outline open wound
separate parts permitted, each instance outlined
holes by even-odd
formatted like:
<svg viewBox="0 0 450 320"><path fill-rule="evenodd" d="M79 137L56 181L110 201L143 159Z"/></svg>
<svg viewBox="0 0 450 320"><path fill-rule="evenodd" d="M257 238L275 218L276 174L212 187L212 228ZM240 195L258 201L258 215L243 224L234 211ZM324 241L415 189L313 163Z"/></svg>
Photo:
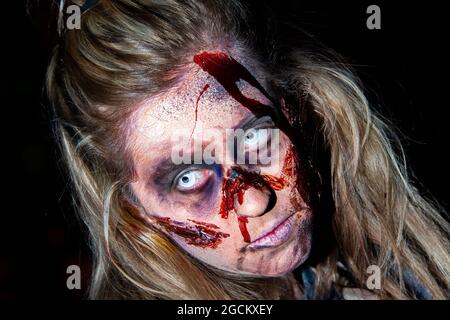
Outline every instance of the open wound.
<svg viewBox="0 0 450 320"><path fill-rule="evenodd" d="M219 231L219 227L213 224L188 219L189 222L182 222L170 219L169 217L155 217L159 225L163 227L167 231L177 235L185 239L187 244L198 246L204 248L210 248L215 249L221 242L223 238L229 237L229 234L225 233Z"/></svg>

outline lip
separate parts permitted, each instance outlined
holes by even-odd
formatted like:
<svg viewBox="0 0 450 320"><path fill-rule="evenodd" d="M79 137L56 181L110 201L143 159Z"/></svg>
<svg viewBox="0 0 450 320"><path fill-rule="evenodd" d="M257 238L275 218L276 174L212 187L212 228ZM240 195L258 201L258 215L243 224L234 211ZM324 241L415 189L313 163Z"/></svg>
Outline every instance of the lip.
<svg viewBox="0 0 450 320"><path fill-rule="evenodd" d="M256 249L272 247L276 247L286 242L290 237L292 233L293 228L295 224L295 212L277 225L271 230L261 236L250 243L248 246L249 249Z"/></svg>

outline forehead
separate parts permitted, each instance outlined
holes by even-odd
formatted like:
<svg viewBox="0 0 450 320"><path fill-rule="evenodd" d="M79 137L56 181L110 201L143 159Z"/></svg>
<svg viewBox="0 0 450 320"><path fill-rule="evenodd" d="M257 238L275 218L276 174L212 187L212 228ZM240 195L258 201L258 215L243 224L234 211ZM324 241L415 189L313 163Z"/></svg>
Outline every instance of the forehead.
<svg viewBox="0 0 450 320"><path fill-rule="evenodd" d="M170 142L171 136L175 133L185 135L190 135L196 126L201 125L203 130L208 128L223 129L233 129L244 119L251 116L251 112L232 97L228 93L216 79L197 66L193 67L176 86L154 97L150 97L140 105L130 118L129 125L131 139L136 151L140 150L146 152L150 150L164 149L166 143ZM269 106L270 102L259 90L243 80L238 80L237 85L242 94Z"/></svg>
<svg viewBox="0 0 450 320"><path fill-rule="evenodd" d="M200 116L202 121L210 121L219 125L226 124L226 120L231 116L239 111L238 104L215 79L210 76L201 70L196 70L183 78L181 82L174 87L159 95L146 101L142 107L140 115L140 119L150 117L165 122L169 122L173 125L177 123L190 122L192 126L195 119L195 115ZM242 89L249 86L244 83L239 83ZM217 116L225 116L219 122Z"/></svg>

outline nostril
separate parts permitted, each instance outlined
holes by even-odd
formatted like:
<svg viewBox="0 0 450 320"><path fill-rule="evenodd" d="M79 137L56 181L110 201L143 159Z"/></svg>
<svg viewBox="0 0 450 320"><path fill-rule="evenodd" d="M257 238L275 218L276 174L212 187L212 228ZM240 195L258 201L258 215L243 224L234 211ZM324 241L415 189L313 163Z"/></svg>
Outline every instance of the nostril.
<svg viewBox="0 0 450 320"><path fill-rule="evenodd" d="M277 196L275 191L271 188L270 189L269 200L266 208L264 212L265 213L266 213L270 211L274 208L277 201Z"/></svg>

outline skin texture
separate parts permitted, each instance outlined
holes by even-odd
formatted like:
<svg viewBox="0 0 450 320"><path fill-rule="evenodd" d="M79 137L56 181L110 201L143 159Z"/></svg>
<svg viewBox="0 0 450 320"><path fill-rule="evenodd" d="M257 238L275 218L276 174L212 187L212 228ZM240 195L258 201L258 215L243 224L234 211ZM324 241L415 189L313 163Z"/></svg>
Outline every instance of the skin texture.
<svg viewBox="0 0 450 320"><path fill-rule="evenodd" d="M232 154L224 152L218 156L220 164L174 165L170 153L198 142L202 145L222 150L227 129L276 128L276 123L270 116L262 114L256 115L230 95L222 84L196 63L192 64L175 87L157 96L151 97L139 106L129 119L128 144L134 163L137 178L132 184L132 188L141 205L141 217L160 230L192 256L211 266L234 273L263 276L279 276L290 272L308 257L311 243L311 224L312 212L298 190L298 185L301 181L292 154L294 147L287 135L280 131L278 151L272 155L272 164L237 164ZM246 97L273 108L272 99L255 86L245 81L237 81L239 92ZM282 244L276 244L259 241L259 247L255 241L289 218L290 226ZM264 86L264 73L253 65L239 61ZM223 134L212 137L199 134L212 131ZM174 135L183 139L173 141ZM244 139L239 145L247 146ZM227 202L228 206L224 215L224 206ZM183 183L182 177L189 183Z"/></svg>

